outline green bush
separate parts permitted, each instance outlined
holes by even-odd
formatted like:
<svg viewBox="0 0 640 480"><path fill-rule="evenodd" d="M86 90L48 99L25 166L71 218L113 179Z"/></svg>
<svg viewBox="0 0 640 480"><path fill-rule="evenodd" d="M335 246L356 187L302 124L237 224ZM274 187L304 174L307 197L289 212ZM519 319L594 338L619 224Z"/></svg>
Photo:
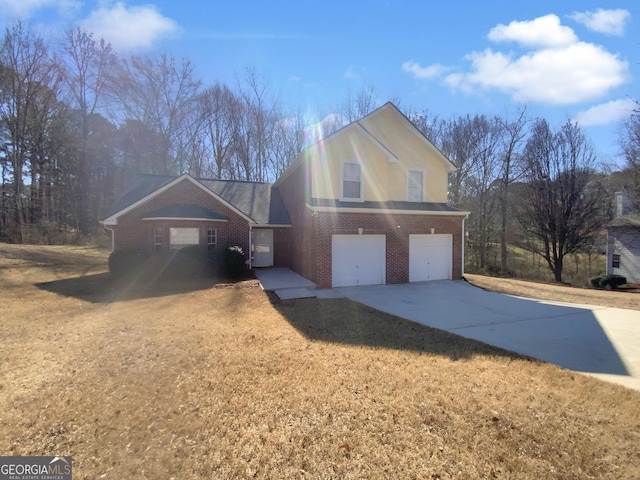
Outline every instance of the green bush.
<svg viewBox="0 0 640 480"><path fill-rule="evenodd" d="M145 263L149 257L149 253L147 249L140 247L132 247L114 251L110 255L108 260L109 270L112 275L116 277L121 277L142 269Z"/></svg>
<svg viewBox="0 0 640 480"><path fill-rule="evenodd" d="M608 275L601 278L600 281L600 288L604 288L609 287L612 289L616 289L623 285L627 283L626 277L619 275Z"/></svg>
<svg viewBox="0 0 640 480"><path fill-rule="evenodd" d="M212 262L209 256L209 253L206 247L194 245L182 248L176 252L170 263L167 273L180 277L201 277L211 275L212 271Z"/></svg>
<svg viewBox="0 0 640 480"><path fill-rule="evenodd" d="M237 279L247 270L246 263L246 259L241 247L237 246L226 246L214 250L213 255L217 273L231 279Z"/></svg>
<svg viewBox="0 0 640 480"><path fill-rule="evenodd" d="M592 287L597 288L605 288L609 287L613 290L627 283L627 279L621 275L606 275L603 277L593 277L590 281Z"/></svg>

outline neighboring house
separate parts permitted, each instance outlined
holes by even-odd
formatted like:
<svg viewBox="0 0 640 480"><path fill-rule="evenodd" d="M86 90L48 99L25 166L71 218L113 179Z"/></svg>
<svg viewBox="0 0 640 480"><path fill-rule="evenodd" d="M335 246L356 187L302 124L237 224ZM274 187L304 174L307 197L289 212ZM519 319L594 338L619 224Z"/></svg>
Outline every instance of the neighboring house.
<svg viewBox="0 0 640 480"><path fill-rule="evenodd" d="M640 211L633 203L629 196L622 192L617 192L615 196L615 202L616 216L606 227L608 233L607 260L607 274L617 274L626 277L628 283L640 283Z"/></svg>
<svg viewBox="0 0 640 480"><path fill-rule="evenodd" d="M185 175L178 177L139 176L131 189L116 202L103 224L113 231L114 249L140 245L156 248L177 248L189 244L210 245L212 229L217 244L236 244L251 252L250 266L286 266L313 281L320 288L422 281L440 279L460 279L463 274L464 220L468 213L447 205L448 175L456 168L393 104L387 103L367 116L350 124L304 151L274 184L197 179Z"/></svg>

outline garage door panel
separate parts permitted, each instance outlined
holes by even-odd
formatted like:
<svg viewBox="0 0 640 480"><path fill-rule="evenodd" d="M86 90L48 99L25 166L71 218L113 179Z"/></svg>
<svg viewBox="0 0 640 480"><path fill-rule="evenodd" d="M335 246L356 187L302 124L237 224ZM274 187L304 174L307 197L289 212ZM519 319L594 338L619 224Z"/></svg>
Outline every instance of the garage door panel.
<svg viewBox="0 0 640 480"><path fill-rule="evenodd" d="M410 235L409 244L409 278L410 282L447 279L451 279L452 263L452 235L448 234L431 235L425 234L423 235Z"/></svg>
<svg viewBox="0 0 640 480"><path fill-rule="evenodd" d="M384 284L386 275L386 237L382 235L333 235L332 240L332 287Z"/></svg>

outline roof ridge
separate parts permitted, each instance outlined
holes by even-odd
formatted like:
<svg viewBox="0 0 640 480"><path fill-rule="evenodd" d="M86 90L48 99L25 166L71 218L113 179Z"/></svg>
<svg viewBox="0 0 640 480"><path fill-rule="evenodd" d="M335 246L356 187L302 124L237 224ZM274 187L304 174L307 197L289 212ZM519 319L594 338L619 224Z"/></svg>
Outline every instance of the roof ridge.
<svg viewBox="0 0 640 480"><path fill-rule="evenodd" d="M215 181L224 182L243 183L252 184L269 185L273 185L272 183L268 182L259 181L243 180L223 179L215 178L193 177L195 180L200 181Z"/></svg>

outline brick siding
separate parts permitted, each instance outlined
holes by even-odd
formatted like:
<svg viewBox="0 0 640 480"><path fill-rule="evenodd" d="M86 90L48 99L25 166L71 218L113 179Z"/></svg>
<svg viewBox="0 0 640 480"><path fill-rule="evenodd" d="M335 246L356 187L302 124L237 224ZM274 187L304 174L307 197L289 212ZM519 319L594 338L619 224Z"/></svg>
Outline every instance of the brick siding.
<svg viewBox="0 0 640 480"><path fill-rule="evenodd" d="M240 245L248 259L249 250L249 224L247 220L216 199L209 193L185 178L178 183L133 210L118 218L118 224L112 227L114 231L114 246L116 250L131 247L146 247L150 249L154 247L153 237L154 227L161 227L163 231L163 247L168 249L169 241L169 227L196 227L200 229L200 245L207 246L207 228L217 228L217 245ZM228 222L180 220L141 220L149 213L160 208L174 204L191 204L200 205L213 211L229 217Z"/></svg>
<svg viewBox="0 0 640 480"><path fill-rule="evenodd" d="M317 253L316 262L316 276L314 280L319 288L330 288L332 284L332 234L358 234L358 228L363 228L363 234L386 234L386 284L409 283L409 234L430 234L433 227L436 234L449 234L453 236L452 279L460 279L462 275L462 217L458 216L420 215L356 213L329 213L321 212L315 219L317 226L315 240Z"/></svg>
<svg viewBox="0 0 640 480"><path fill-rule="evenodd" d="M305 186L308 174L305 162L299 166L277 187L288 211L292 225L289 231L289 247L286 254L279 257L282 262L282 266L287 266L301 275L313 281L315 277L315 226L311 212L306 205L307 200Z"/></svg>

